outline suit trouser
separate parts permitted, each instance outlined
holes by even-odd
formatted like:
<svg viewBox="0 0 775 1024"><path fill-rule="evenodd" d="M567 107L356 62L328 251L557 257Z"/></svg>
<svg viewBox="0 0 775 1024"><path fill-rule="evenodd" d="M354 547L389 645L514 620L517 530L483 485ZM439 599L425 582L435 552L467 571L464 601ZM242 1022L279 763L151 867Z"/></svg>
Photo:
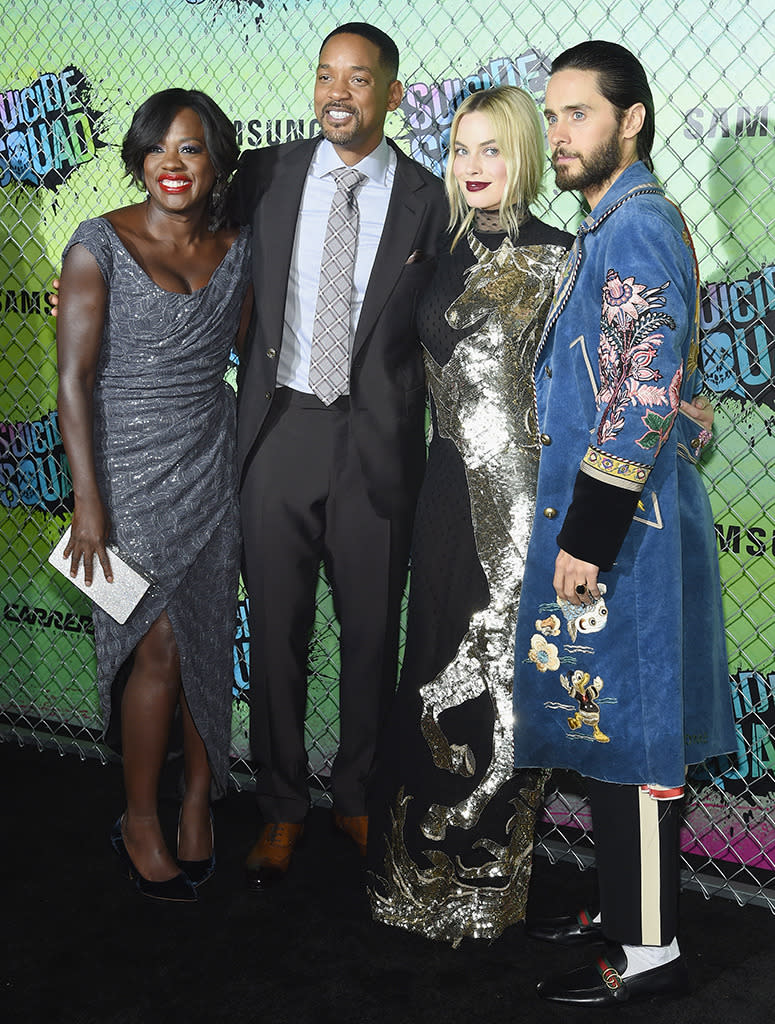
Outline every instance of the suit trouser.
<svg viewBox="0 0 775 1024"><path fill-rule="evenodd" d="M314 396L279 388L243 483L241 499L245 575L250 605L251 662L250 666L251 750L257 774L257 801L265 821L302 821L309 807L307 756L304 741L309 639L315 615L315 598L320 562L324 563L340 625L339 748L330 773L336 811L349 815L366 814L365 789L373 764L377 740L395 689L401 601L407 573L410 523L383 518L376 513L369 498L350 427L349 398L340 398L328 408Z"/></svg>
<svg viewBox="0 0 775 1024"><path fill-rule="evenodd" d="M633 785L619 785L586 778L586 784L590 799L600 895L601 922L604 935L612 941L634 945L668 945L677 934L680 873L679 832L683 800L656 800Z"/></svg>

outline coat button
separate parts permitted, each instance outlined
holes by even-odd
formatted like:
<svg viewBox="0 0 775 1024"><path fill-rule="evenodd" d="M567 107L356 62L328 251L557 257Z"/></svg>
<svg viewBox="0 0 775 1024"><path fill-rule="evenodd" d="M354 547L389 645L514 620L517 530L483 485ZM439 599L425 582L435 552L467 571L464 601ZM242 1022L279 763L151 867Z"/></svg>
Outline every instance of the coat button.
<svg viewBox="0 0 775 1024"><path fill-rule="evenodd" d="M549 446L552 442L551 438L548 434L542 433L540 437L541 444L545 446Z"/></svg>
<svg viewBox="0 0 775 1024"><path fill-rule="evenodd" d="M543 510L543 514L546 518L551 519L555 519L558 514L557 510L551 507L548 507Z"/></svg>
<svg viewBox="0 0 775 1024"><path fill-rule="evenodd" d="M275 358L276 354L276 350L273 348L269 348L266 352L267 357L271 359Z"/></svg>
<svg viewBox="0 0 775 1024"><path fill-rule="evenodd" d="M266 391L265 394L265 399L269 401L272 397L272 392L270 391Z"/></svg>

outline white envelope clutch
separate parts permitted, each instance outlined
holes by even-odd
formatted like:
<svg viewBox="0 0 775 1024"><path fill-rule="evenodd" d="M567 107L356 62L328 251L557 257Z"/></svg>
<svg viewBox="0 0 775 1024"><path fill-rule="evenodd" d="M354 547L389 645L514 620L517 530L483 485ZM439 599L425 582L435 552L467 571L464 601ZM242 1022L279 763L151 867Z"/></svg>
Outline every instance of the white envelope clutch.
<svg viewBox="0 0 775 1024"><path fill-rule="evenodd" d="M75 578L70 575L71 557L64 558L63 553L70 536L69 526L47 559L66 579L77 587L102 609L119 623L124 623L153 582L152 577L129 565L125 560L114 548L107 547L114 579L112 583L107 582L100 564L95 557L92 585L86 587L84 580L84 567L82 561L78 567L78 574Z"/></svg>

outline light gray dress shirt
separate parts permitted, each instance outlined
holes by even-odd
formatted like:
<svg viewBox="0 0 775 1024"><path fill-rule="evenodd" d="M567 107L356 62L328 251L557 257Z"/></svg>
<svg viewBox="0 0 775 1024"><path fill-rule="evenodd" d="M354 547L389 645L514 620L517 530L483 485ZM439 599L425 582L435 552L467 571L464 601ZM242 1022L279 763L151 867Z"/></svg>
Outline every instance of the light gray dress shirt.
<svg viewBox="0 0 775 1024"><path fill-rule="evenodd" d="M278 364L277 384L312 394L309 384L310 352L317 300L322 254L331 202L337 187L329 171L344 165L330 142L324 138L316 149L305 183L298 215L288 284L281 349ZM350 343L351 347L384 225L395 175L397 157L383 136L378 146L355 167L368 178L358 189L359 225L350 316Z"/></svg>

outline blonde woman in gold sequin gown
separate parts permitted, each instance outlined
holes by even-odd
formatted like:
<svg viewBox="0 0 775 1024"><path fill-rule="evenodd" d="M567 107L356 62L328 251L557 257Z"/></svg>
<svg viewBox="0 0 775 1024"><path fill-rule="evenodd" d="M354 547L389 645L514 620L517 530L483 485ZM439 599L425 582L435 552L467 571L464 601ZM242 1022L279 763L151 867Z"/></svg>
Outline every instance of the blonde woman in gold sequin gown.
<svg viewBox="0 0 775 1024"><path fill-rule="evenodd" d="M545 163L543 130L533 98L515 87L501 87L470 96L459 108L452 123L446 183L451 209L452 244L419 308L419 320L431 400L432 434L414 530L406 651L397 698L380 753L370 812L371 904L375 919L456 944L465 936L494 938L525 914L535 818L547 774L533 769L514 773L512 726L513 643L524 560L534 512L539 441L535 424L532 367L556 279L573 237L535 220L528 208L538 195Z"/></svg>

